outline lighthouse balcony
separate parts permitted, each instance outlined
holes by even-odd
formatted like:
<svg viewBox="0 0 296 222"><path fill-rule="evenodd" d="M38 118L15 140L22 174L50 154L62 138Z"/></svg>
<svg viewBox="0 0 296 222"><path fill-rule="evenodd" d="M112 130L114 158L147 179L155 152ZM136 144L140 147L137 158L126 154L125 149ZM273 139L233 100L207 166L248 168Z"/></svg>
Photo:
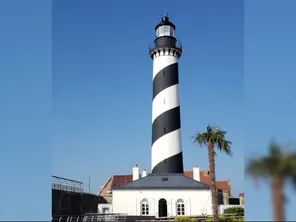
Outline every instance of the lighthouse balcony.
<svg viewBox="0 0 296 222"><path fill-rule="evenodd" d="M160 51L167 49L174 51L176 51L180 56L182 52L182 43L178 40L174 38L170 38L166 36L164 37L160 37L158 38L153 42L149 45L149 55L151 56L157 52Z"/></svg>

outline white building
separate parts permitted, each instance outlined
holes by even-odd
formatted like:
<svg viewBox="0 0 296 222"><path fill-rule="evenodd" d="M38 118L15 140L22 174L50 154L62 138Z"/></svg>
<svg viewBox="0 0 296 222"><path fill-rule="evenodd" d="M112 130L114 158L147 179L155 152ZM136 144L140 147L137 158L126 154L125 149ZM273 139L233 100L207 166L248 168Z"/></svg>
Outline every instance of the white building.
<svg viewBox="0 0 296 222"><path fill-rule="evenodd" d="M112 201L113 213L125 213L129 215L141 215L161 217L168 217L181 215L192 216L196 216L204 214L212 214L212 207L210 187L207 185L194 180L187 177L182 174L149 174L148 176L134 181L130 183L113 188L112 193L113 199Z"/></svg>

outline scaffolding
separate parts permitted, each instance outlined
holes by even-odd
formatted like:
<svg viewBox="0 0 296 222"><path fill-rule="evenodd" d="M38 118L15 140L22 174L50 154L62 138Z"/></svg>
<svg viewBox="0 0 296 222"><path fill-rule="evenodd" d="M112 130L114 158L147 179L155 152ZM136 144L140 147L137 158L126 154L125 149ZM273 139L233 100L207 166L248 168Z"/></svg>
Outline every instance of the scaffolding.
<svg viewBox="0 0 296 222"><path fill-rule="evenodd" d="M52 175L52 189L57 190L67 191L70 192L82 193L84 192L83 187L83 182L73 180Z"/></svg>

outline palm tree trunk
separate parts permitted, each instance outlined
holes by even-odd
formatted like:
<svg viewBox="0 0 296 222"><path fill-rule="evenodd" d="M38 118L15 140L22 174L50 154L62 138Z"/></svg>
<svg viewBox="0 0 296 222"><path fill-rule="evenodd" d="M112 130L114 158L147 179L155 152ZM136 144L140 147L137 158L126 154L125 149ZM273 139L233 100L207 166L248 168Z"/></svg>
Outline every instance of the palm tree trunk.
<svg viewBox="0 0 296 222"><path fill-rule="evenodd" d="M273 207L274 221L285 221L285 219L284 204L285 204L283 192L283 180L281 177L277 176L272 179L272 185L271 183L272 193Z"/></svg>
<svg viewBox="0 0 296 222"><path fill-rule="evenodd" d="M212 205L213 217L213 221L219 221L218 208L218 195L216 187L215 174L215 157L214 146L210 141L208 144L209 168L210 170L210 183L212 199Z"/></svg>

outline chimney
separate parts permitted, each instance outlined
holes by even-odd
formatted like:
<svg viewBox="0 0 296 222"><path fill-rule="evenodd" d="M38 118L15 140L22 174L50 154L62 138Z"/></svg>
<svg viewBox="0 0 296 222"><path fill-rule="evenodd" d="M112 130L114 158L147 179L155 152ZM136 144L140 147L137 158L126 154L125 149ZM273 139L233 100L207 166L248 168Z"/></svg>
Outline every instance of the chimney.
<svg viewBox="0 0 296 222"><path fill-rule="evenodd" d="M196 164L193 168L193 179L200 182L200 170L198 166Z"/></svg>
<svg viewBox="0 0 296 222"><path fill-rule="evenodd" d="M140 170L137 164L133 167L133 181L138 180L140 177Z"/></svg>
<svg viewBox="0 0 296 222"><path fill-rule="evenodd" d="M142 178L146 177L147 176L147 172L145 168L142 172Z"/></svg>

